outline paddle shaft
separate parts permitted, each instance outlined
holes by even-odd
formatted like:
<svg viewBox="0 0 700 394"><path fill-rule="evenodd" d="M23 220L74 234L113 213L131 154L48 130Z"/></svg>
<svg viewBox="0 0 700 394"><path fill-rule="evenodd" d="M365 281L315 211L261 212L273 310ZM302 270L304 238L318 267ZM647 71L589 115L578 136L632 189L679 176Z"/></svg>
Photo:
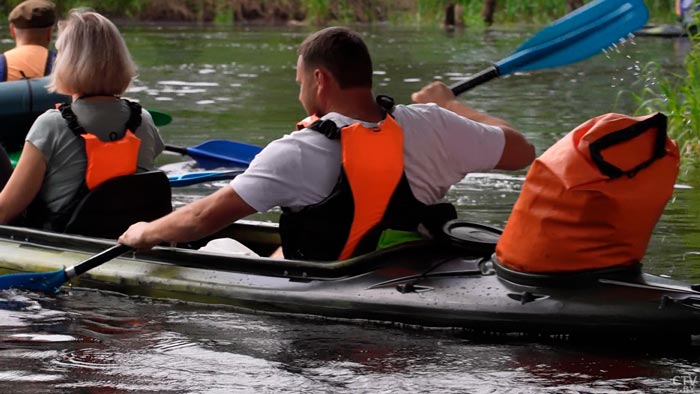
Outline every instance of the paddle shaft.
<svg viewBox="0 0 700 394"><path fill-rule="evenodd" d="M188 154L187 149L186 147L180 147L172 145L166 144L165 146L165 150L178 153L183 155L187 155Z"/></svg>
<svg viewBox="0 0 700 394"><path fill-rule="evenodd" d="M118 244L91 257L79 264L65 269L66 279L70 279L73 277L80 275L121 255L133 249L126 245Z"/></svg>
<svg viewBox="0 0 700 394"><path fill-rule="evenodd" d="M459 95L475 87L498 77L500 74L496 66L490 66L477 74L473 76L468 80L451 85L450 88L455 96Z"/></svg>

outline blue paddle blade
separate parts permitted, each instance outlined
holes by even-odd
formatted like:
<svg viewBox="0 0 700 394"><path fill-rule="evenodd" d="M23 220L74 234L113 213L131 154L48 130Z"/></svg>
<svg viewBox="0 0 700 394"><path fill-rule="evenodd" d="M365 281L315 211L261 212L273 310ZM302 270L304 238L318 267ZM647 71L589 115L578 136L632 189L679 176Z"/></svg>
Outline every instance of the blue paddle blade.
<svg viewBox="0 0 700 394"><path fill-rule="evenodd" d="M244 170L232 170L228 171L207 171L190 173L172 176L168 176L171 187L183 187L201 183L232 179L241 174Z"/></svg>
<svg viewBox="0 0 700 394"><path fill-rule="evenodd" d="M508 57L495 64L500 75L506 75L516 71L524 71L555 67L573 63L587 58L614 44L645 25L649 16L648 11L642 0L598 0L588 4L565 16L545 28L517 48L515 52Z"/></svg>
<svg viewBox="0 0 700 394"><path fill-rule="evenodd" d="M4 290L13 288L38 292L49 294L56 294L64 283L68 280L65 271L63 270L41 273L21 273L4 275L0 276L0 290Z"/></svg>
<svg viewBox="0 0 700 394"><path fill-rule="evenodd" d="M196 160L200 167L206 169L210 169L222 167L247 167L253 159L263 148L255 145L240 142L225 140L210 140L196 146L187 148L187 154Z"/></svg>

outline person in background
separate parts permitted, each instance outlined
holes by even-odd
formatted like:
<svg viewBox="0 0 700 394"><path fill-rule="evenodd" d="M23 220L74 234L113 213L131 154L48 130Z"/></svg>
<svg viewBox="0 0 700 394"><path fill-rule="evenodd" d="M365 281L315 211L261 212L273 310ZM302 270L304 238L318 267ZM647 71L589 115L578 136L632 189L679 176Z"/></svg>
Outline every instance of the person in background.
<svg viewBox="0 0 700 394"><path fill-rule="evenodd" d="M58 53L48 89L72 96L72 104L64 104L58 109L52 109L39 116L29 131L18 163L7 183L0 193L0 223L5 224L19 218L28 206L34 201L28 212L33 226L59 231L76 204L87 192L106 179L153 168L155 157L164 149L164 143L148 112L135 103L120 98L130 84L136 73L135 66L124 41L115 25L102 15L88 10L72 10L66 20L59 22L59 32L56 46Z"/></svg>
<svg viewBox="0 0 700 394"><path fill-rule="evenodd" d="M8 16L10 36L16 41L16 46L0 55L0 82L17 80L27 78L35 78L49 75L55 56L55 52L49 50L53 29L56 19L55 5L50 0L26 0L15 7Z"/></svg>
<svg viewBox="0 0 700 394"><path fill-rule="evenodd" d="M306 38L299 48L296 72L300 101L308 114L320 118L316 122L270 143L254 159L247 170L217 192L150 223L140 222L133 225L119 238L119 242L140 249L146 249L163 242L183 242L201 239L252 213L266 211L276 206L281 206L280 231L285 258L322 261L345 259L374 250L391 235L391 231L414 232L424 224L432 226L440 215L445 221L455 217L454 207L440 204L450 187L470 172L495 169L514 170L528 166L535 157L534 147L506 121L471 109L462 108L469 118L432 104L396 105L384 95L375 100L372 90L372 63L368 49L359 34L343 27L331 27L319 31Z"/></svg>
<svg viewBox="0 0 700 394"><path fill-rule="evenodd" d="M675 0L675 8L676 14L683 27L689 29L691 34L696 34L698 27L698 23L700 23L695 16L700 10L700 2L697 0Z"/></svg>

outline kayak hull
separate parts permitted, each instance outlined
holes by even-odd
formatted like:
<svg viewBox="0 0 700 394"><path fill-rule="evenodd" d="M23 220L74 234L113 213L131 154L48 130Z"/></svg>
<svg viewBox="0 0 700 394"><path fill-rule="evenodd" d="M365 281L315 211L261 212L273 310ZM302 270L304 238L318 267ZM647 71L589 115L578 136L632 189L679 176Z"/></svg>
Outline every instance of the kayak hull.
<svg viewBox="0 0 700 394"><path fill-rule="evenodd" d="M464 249L417 241L342 262L322 263L229 256L176 248L160 248L144 253L129 253L73 279L71 285L119 291L123 293L230 305L244 310L433 327L465 329L480 332L554 334L561 335L610 335L628 337L668 336L700 333L700 293L693 290L688 284L630 270L604 277L594 277L582 286L533 285L514 282L499 272L497 263ZM53 271L75 264L112 245L113 241L51 233L0 225L0 270L7 272ZM274 226L239 224L233 232L255 234L265 243L277 237Z"/></svg>

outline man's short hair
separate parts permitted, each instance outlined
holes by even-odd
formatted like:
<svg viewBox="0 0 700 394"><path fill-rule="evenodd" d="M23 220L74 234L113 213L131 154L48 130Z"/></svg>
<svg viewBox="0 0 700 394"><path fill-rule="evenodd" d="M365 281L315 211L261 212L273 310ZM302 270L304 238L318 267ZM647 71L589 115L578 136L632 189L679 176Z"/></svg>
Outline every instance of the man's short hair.
<svg viewBox="0 0 700 394"><path fill-rule="evenodd" d="M310 69L317 67L324 67L331 73L342 89L354 87L372 87L372 63L368 48L358 34L346 27L329 27L312 34L305 39L299 49L298 53L302 58L306 67Z"/></svg>
<svg viewBox="0 0 700 394"><path fill-rule="evenodd" d="M44 0L26 0L15 7L10 13L7 20L18 29L22 29L45 28L53 26L56 20L55 4L50 1Z"/></svg>

